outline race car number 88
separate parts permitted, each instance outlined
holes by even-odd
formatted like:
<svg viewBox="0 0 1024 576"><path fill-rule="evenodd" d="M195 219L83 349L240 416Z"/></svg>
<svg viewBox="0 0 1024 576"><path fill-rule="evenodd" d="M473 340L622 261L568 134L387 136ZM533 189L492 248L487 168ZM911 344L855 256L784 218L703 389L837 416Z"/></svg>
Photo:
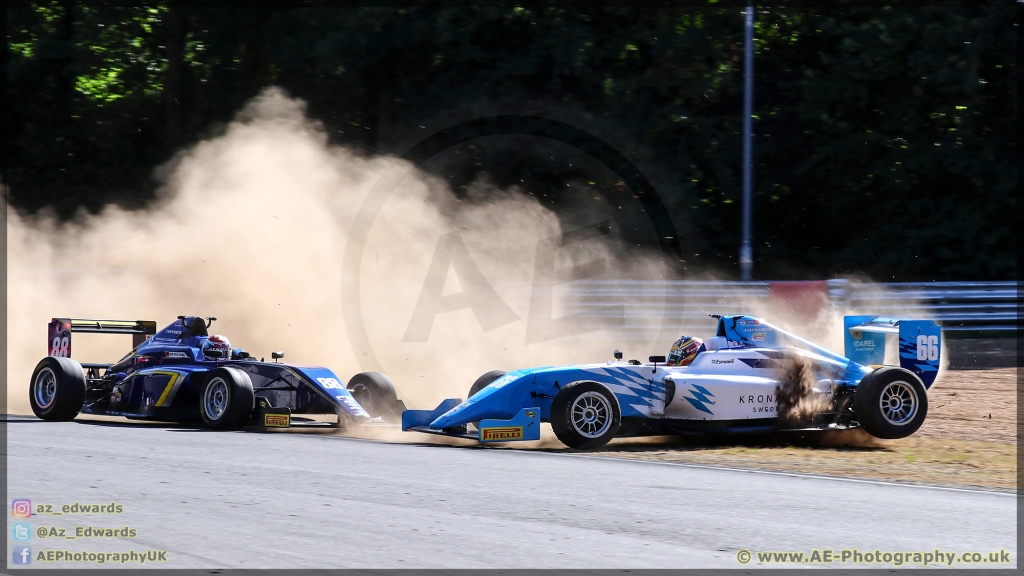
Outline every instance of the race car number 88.
<svg viewBox="0 0 1024 576"><path fill-rule="evenodd" d="M334 378L321 377L317 378L318 382L326 389L343 389L344 387Z"/></svg>
<svg viewBox="0 0 1024 576"><path fill-rule="evenodd" d="M58 336L53 339L49 356L56 357L69 357L69 336L62 337Z"/></svg>
<svg viewBox="0 0 1024 576"><path fill-rule="evenodd" d="M939 354L938 337L934 335L919 335L917 338L917 359L920 361L933 361L938 360Z"/></svg>

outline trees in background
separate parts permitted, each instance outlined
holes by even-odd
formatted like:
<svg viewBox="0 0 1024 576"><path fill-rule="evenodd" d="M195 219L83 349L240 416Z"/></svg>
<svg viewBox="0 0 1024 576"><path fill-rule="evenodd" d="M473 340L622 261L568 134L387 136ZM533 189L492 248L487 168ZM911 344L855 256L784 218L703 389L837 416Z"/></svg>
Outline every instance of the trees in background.
<svg viewBox="0 0 1024 576"><path fill-rule="evenodd" d="M80 207L95 211L110 202L143 207L154 191L153 169L185 145L215 134L249 98L272 83L305 100L333 142L373 153L398 153L445 124L496 114L530 114L570 122L613 143L651 178L679 225L688 230L685 257L695 264L733 271L739 244L742 72L742 10L734 8L678 9L476 7L454 8L253 9L151 6L85 7L67 1L9 9L5 62L8 84L7 162L3 174L15 206L30 213L49 205L66 217ZM995 2L973 8L767 9L757 12L755 106L755 274L765 277L818 277L863 272L882 280L998 279L1015 277L1016 100L1015 11ZM433 167L458 190L483 174L500 186L515 184L547 197L554 207L570 201L563 192L566 181L580 180L611 195L617 182L599 180L559 161L548 148L523 148L481 138Z"/></svg>

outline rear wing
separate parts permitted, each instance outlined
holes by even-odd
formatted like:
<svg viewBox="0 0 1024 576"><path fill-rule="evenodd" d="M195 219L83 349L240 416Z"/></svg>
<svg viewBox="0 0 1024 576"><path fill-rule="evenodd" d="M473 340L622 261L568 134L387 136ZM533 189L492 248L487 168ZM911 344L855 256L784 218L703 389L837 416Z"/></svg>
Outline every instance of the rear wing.
<svg viewBox="0 0 1024 576"><path fill-rule="evenodd" d="M940 363L942 331L939 321L889 318L873 316L844 316L845 355L848 359L866 366L883 364L885 357L885 346L887 337L898 336L900 366L916 374L927 388L931 386L937 376Z"/></svg>
<svg viewBox="0 0 1024 576"><path fill-rule="evenodd" d="M48 355L58 357L71 357L71 334L75 332L113 334L133 334L133 348L139 345L156 333L156 321L108 320L98 320L63 318L53 318L48 326Z"/></svg>

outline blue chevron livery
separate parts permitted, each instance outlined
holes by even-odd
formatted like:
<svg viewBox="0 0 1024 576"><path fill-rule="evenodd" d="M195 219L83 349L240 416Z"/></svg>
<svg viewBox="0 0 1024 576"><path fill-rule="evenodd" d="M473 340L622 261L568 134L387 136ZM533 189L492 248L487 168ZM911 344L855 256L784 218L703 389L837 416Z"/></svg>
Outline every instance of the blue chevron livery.
<svg viewBox="0 0 1024 576"><path fill-rule="evenodd" d="M938 321L848 315L844 320L844 354L839 354L754 316L720 314L715 335L705 339L695 359L687 366L667 366L663 355L625 362L617 352L614 360L596 363L528 368L505 373L491 371L475 384L467 400L448 399L432 410L406 410L402 415L403 431L455 436L486 442L537 439L535 427L528 437L522 422L533 423L532 414L551 427L557 437L571 449L596 449L616 437L719 432L752 432L786 429L813 430L860 428L879 438L903 438L917 431L927 414L927 390L935 383L940 367L942 332ZM886 341L894 337L898 357L886 363ZM481 421L487 421L488 432L481 432Z"/></svg>

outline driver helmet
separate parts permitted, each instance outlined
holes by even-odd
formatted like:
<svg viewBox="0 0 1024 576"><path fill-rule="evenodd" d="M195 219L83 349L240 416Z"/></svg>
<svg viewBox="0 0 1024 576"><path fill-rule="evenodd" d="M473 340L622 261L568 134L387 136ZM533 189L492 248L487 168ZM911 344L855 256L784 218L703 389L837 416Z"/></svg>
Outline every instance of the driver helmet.
<svg viewBox="0 0 1024 576"><path fill-rule="evenodd" d="M690 364L700 352L705 349L703 342L700 338L683 335L674 343L668 356L666 364L669 366L686 366Z"/></svg>
<svg viewBox="0 0 1024 576"><path fill-rule="evenodd" d="M208 337L202 346L204 356L228 359L230 357L231 347L229 340L224 336L215 334Z"/></svg>

